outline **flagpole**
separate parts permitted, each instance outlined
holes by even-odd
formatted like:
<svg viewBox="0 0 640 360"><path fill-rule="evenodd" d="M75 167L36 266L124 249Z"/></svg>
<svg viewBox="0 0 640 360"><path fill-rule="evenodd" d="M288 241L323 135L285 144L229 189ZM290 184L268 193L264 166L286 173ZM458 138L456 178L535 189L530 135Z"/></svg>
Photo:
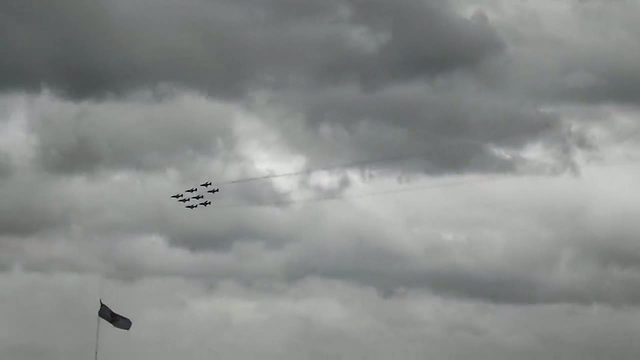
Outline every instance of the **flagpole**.
<svg viewBox="0 0 640 360"><path fill-rule="evenodd" d="M95 349L95 356L94 360L98 360L98 352L99 336L100 322L100 318L101 317L97 316L97 326L96 330Z"/></svg>
<svg viewBox="0 0 640 360"><path fill-rule="evenodd" d="M101 320L99 315L98 314L97 319L96 335L95 342L95 353L94 360L98 360L99 335L100 324ZM100 273L99 284L99 294L100 304L102 304L101 298L102 298L104 287L104 277L102 273Z"/></svg>
<svg viewBox="0 0 640 360"><path fill-rule="evenodd" d="M100 315L99 315L95 317L98 319L98 323L96 326L96 349L95 353L94 360L98 360L98 344L100 340ZM103 275L101 271L100 273L100 277L98 280L99 288L98 293L99 291L100 306L102 306L102 295L104 291L104 273Z"/></svg>

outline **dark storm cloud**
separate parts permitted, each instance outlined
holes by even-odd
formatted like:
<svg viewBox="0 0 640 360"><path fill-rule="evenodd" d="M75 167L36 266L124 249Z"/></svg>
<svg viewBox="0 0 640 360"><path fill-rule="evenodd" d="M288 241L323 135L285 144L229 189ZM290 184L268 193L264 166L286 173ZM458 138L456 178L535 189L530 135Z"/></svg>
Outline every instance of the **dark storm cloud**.
<svg viewBox="0 0 640 360"><path fill-rule="evenodd" d="M453 82L442 86L434 86L426 87L411 85L392 87L372 95L366 95L348 88L326 92L313 99L308 99L309 119L314 124L325 122L345 123L352 128L367 119L375 124L389 124L407 132L411 128L411 134L428 141L466 140L480 144L491 143L508 146L519 146L524 142L556 127L558 119L551 114L542 112L529 104L516 100L500 98L498 94L484 91L471 84Z"/></svg>
<svg viewBox="0 0 640 360"><path fill-rule="evenodd" d="M363 82L372 85L389 80L409 80L413 81L421 77L435 75L456 69L473 68L487 58L500 53L503 49L503 45L498 34L487 22L475 17L470 20L464 19L447 9L441 10L442 2L406 1L400 6L395 2L376 0L374 1L355 1L354 18L378 31L389 34L389 41L384 44L372 62L361 64L366 69L361 75Z"/></svg>
<svg viewBox="0 0 640 360"><path fill-rule="evenodd" d="M75 98L85 98L172 83L222 98L244 99L255 91L266 91L287 114L303 114L305 125L301 136L293 135L280 118L270 124L284 135L282 140L310 159L309 166L324 165L337 159L356 160L427 152L418 166L389 167L433 174L467 172L511 172L518 169L521 161L498 156L488 145L509 147L516 152L537 141L546 141L549 148L563 148L566 142L557 114L540 112L537 105L483 85L497 59L506 56L503 40L481 11L467 19L445 1L332 0L320 3L281 0L259 1L252 0L212 2L196 1L187 6L178 1L114 0L105 2L68 2L47 6L6 2L0 10L7 18L4 42L10 50L0 69L6 69L5 88L37 88L44 84ZM60 173L83 173L111 167L154 169L188 160L187 153L211 153L219 151L206 139L200 122L180 124L169 130L169 119L132 121L127 109L114 106L102 115L78 109L61 114L66 118L51 122L44 113L36 131L40 137L39 160L50 171ZM325 124L347 134L342 139L323 139L320 127ZM570 151L553 154L563 165L572 163ZM227 147L235 145L225 139Z"/></svg>
<svg viewBox="0 0 640 360"><path fill-rule="evenodd" d="M38 89L44 84L73 97L82 98L153 86L167 82L207 91L218 96L242 96L249 90L262 86L303 84L311 82L340 82L351 80L377 83L437 74L461 68L471 68L502 49L501 40L488 23L462 18L440 1L362 1L332 0L317 4L307 1L298 2L289 0L197 1L185 6L183 2L170 0L156 1L141 0L79 1L45 4L34 1L9 0L1 4L0 45L5 51L0 63L0 82L4 89Z"/></svg>
<svg viewBox="0 0 640 360"><path fill-rule="evenodd" d="M415 170L432 174L472 171L477 172L510 172L517 168L522 158L505 159L493 151L496 147L517 152L524 147L542 141L548 150L554 152L554 158L564 164L572 163L572 140L558 114L541 110L529 102L498 93L469 81L465 78L444 80L440 83L429 86L414 83L390 86L375 93L362 93L355 87L340 87L310 94L301 93L284 95L282 103L307 115L303 128L282 126L283 135L296 150L306 152L312 161L322 164L339 157L350 159L380 159L408 156L421 159L422 165ZM378 165L393 167L393 164L382 163Z"/></svg>

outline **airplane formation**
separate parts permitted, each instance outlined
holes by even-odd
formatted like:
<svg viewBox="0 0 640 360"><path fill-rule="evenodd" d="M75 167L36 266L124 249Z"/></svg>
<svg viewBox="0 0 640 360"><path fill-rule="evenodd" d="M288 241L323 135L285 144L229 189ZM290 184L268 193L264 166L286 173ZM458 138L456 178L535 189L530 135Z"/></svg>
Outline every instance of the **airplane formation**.
<svg viewBox="0 0 640 360"><path fill-rule="evenodd" d="M183 193L179 193L171 196L170 197L175 199L179 202L184 203L190 202L195 199L194 204L184 206L186 208L191 209L195 209L200 206L205 207L211 205L211 201L207 200L199 203L196 201L203 199L204 195L200 194L193 196L189 197L189 196L185 197ZM201 187L207 188L213 184L209 181L199 185ZM213 194L220 192L218 188L214 188L205 192ZM191 194L198 190L196 187L193 187L184 191Z"/></svg>

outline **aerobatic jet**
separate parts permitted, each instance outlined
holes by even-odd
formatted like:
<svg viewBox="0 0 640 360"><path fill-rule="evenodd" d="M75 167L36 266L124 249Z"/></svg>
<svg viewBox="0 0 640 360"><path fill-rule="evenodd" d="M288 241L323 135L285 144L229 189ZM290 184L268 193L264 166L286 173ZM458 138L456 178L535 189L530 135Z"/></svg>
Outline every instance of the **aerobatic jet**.
<svg viewBox="0 0 640 360"><path fill-rule="evenodd" d="M199 204L205 207L209 205L211 205L211 201L207 201L209 200L206 201Z"/></svg>
<svg viewBox="0 0 640 360"><path fill-rule="evenodd" d="M194 205L190 205L186 206L186 208L193 209L197 208L199 206L196 204Z"/></svg>
<svg viewBox="0 0 640 360"><path fill-rule="evenodd" d="M183 194L175 194L177 195L172 195L171 198L173 198L177 199L183 197Z"/></svg>
<svg viewBox="0 0 640 360"><path fill-rule="evenodd" d="M187 192L192 193L198 190L196 189L198 188L192 188L184 191L186 191Z"/></svg>
<svg viewBox="0 0 640 360"><path fill-rule="evenodd" d="M206 182L202 184L200 184L200 186L205 187L211 186L213 184L209 181L207 182Z"/></svg>
<svg viewBox="0 0 640 360"><path fill-rule="evenodd" d="M198 200L204 198L204 196L202 195L198 195L191 198L194 199Z"/></svg>
<svg viewBox="0 0 640 360"><path fill-rule="evenodd" d="M177 201L185 203L185 202L189 202L192 200L189 198L184 198L180 200Z"/></svg>
<svg viewBox="0 0 640 360"><path fill-rule="evenodd" d="M213 193L219 192L219 189L217 188L214 189L206 191L209 193L215 194Z"/></svg>

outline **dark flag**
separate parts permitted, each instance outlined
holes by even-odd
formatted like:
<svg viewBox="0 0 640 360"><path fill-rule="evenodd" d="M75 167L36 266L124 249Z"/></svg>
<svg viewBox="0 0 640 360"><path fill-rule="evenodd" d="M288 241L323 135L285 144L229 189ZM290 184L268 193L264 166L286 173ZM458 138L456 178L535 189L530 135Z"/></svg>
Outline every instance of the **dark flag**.
<svg viewBox="0 0 640 360"><path fill-rule="evenodd" d="M114 327L125 330L129 330L131 328L132 324L131 320L121 315L114 312L108 307L100 301L100 308L98 314L99 317L105 320L113 325Z"/></svg>

